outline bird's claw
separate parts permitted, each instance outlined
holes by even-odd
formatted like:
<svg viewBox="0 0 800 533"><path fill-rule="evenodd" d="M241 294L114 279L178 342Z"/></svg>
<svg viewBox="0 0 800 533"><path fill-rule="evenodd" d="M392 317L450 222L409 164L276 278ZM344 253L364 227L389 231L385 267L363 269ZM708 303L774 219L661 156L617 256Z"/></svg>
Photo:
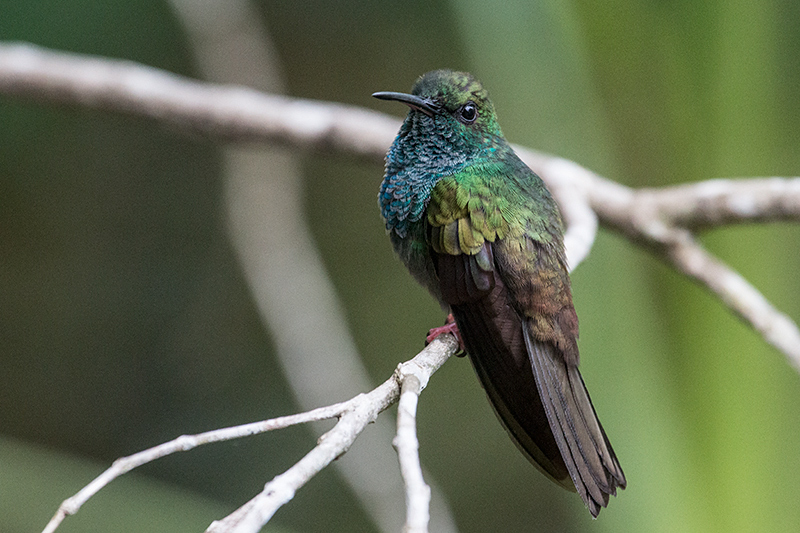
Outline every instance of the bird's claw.
<svg viewBox="0 0 800 533"><path fill-rule="evenodd" d="M458 349L455 355L459 357L462 357L466 355L466 349L464 345L463 339L454 318L452 314L448 314L445 325L430 329L426 339L426 346L440 335L448 333L454 335L458 342Z"/></svg>

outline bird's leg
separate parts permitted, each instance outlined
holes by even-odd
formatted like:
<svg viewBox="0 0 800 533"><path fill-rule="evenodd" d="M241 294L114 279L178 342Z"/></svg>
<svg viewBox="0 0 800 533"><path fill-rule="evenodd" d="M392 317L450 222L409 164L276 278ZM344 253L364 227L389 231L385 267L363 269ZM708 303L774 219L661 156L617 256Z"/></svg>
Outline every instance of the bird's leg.
<svg viewBox="0 0 800 533"><path fill-rule="evenodd" d="M457 357L462 357L467 354L464 344L463 339L453 316L452 313L447 315L445 325L430 329L426 339L426 346L440 335L447 333L454 335L458 341L459 345L459 349L456 353Z"/></svg>

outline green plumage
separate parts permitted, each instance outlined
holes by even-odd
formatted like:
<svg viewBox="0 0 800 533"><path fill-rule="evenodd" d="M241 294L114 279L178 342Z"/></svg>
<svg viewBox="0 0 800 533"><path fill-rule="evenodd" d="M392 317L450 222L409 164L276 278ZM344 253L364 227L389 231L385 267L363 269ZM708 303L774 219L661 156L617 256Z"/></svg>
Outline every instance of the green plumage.
<svg viewBox="0 0 800 533"><path fill-rule="evenodd" d="M494 409L517 445L543 473L562 486L578 492L594 517L607 505L609 495L626 486L625 477L591 403L578 369L577 325L563 248L563 228L558 209L543 181L519 159L501 133L488 93L470 74L436 70L418 79L411 93L374 93L377 98L400 101L412 108L387 156L386 173L378 198L393 247L412 274L453 315L465 347Z"/></svg>

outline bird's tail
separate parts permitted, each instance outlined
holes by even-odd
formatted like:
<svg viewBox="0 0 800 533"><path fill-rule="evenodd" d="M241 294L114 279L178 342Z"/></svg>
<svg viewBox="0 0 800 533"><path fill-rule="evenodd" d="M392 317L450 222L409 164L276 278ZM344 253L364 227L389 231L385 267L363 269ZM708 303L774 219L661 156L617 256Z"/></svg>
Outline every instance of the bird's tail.
<svg viewBox="0 0 800 533"><path fill-rule="evenodd" d="M606 507L610 495L616 495L616 488L626 488L626 479L611 445L597 416L577 365L569 365L553 344L536 340L531 336L529 327L524 327L525 342L538 391L548 418L549 424L565 464L576 489L595 518L602 507Z"/></svg>

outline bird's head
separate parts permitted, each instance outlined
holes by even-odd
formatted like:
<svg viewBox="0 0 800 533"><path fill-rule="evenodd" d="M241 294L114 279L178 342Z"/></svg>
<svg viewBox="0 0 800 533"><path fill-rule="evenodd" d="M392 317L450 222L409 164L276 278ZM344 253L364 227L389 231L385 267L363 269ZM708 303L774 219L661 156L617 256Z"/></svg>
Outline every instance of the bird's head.
<svg viewBox="0 0 800 533"><path fill-rule="evenodd" d="M441 134L455 134L463 140L484 144L495 138L502 138L502 133L498 125L494 109L487 92L478 80L468 73L445 70L436 70L422 75L414 85L410 94L393 92L377 92L372 95L378 99L400 101L411 108L407 121L416 121L419 128L423 130L437 131Z"/></svg>

